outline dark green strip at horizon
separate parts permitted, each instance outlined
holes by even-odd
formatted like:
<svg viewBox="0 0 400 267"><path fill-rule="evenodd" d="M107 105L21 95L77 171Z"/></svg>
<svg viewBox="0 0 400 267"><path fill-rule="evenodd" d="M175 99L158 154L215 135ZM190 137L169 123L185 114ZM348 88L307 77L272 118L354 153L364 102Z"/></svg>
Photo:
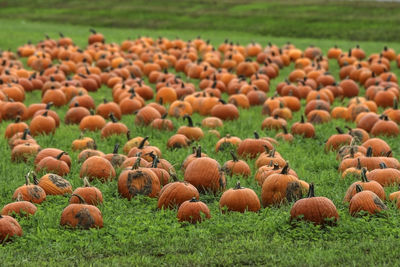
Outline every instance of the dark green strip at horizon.
<svg viewBox="0 0 400 267"><path fill-rule="evenodd" d="M37 21L108 27L186 30L195 30L200 32L204 30L220 30L252 33L261 35L281 37L321 38L366 41L400 41L400 13L400 3L368 1L346 1L296 0L276 1L244 0L218 0L169 1L155 0L150 1L136 0L130 1L126 0L112 1L101 0L97 1L81 1L41 0L31 1L23 0L17 1L5 0L0 2L0 18L24 19L30 21Z"/></svg>

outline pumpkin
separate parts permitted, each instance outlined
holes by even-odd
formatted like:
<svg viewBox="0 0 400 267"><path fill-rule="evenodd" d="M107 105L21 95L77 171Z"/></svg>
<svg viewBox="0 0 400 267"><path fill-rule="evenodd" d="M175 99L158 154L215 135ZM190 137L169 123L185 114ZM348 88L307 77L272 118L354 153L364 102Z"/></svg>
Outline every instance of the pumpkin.
<svg viewBox="0 0 400 267"><path fill-rule="evenodd" d="M263 139L260 139L258 133L254 131L254 139L250 138L248 138L244 140L239 144L237 148L237 152L240 157L244 157L254 158L261 153L265 151L265 145L270 151L274 148L272 144L268 141Z"/></svg>
<svg viewBox="0 0 400 267"><path fill-rule="evenodd" d="M239 118L239 111L235 105L227 103L224 100L220 99L220 104L215 105L211 110L211 116L213 116L221 119L222 120L235 120Z"/></svg>
<svg viewBox="0 0 400 267"><path fill-rule="evenodd" d="M96 114L101 116L105 119L110 118L111 113L116 119L120 120L122 116L122 113L120 108L119 105L114 102L108 102L107 99L103 99L103 103L102 103L98 106L96 110Z"/></svg>
<svg viewBox="0 0 400 267"><path fill-rule="evenodd" d="M271 164L272 161L272 165L276 164L280 167L284 167L286 164L286 162L281 156L275 149L269 150L269 149L266 145L265 148L265 152L261 154L260 155L257 159L255 163L256 168L259 168L263 166Z"/></svg>
<svg viewBox="0 0 400 267"><path fill-rule="evenodd" d="M349 210L349 211L352 216L356 216L359 212L364 211L372 215L376 214L376 213L387 209L386 205L382 202L381 198L377 196L374 192L367 190L363 190L363 187L360 185L356 185L356 193L352 198L350 201Z"/></svg>
<svg viewBox="0 0 400 267"><path fill-rule="evenodd" d="M186 115L183 118L188 120L188 126L182 126L178 129L177 134L182 134L186 136L189 140L199 140L203 138L204 136L204 134L201 128L197 127L194 127L193 122L190 116Z"/></svg>
<svg viewBox="0 0 400 267"><path fill-rule="evenodd" d="M39 186L37 185L37 181L34 173L29 171L25 177L26 182L25 185L18 187L15 191L12 198L15 200L16 199L20 196L22 200L27 201L38 204L42 203L46 198L46 194L44 190ZM31 174L33 174L34 184L30 184L29 178Z"/></svg>
<svg viewBox="0 0 400 267"><path fill-rule="evenodd" d="M206 204L196 199L196 197L194 197L190 200L185 201L181 204L178 210L177 217L180 222L181 222L185 221L190 223L195 224L204 220L204 219L208 219L211 218L210 211Z"/></svg>
<svg viewBox="0 0 400 267"><path fill-rule="evenodd" d="M80 138L73 141L72 144L72 149L75 151L80 151L86 149L96 149L97 147L96 143L95 142L92 138L83 136L83 133L81 133Z"/></svg>
<svg viewBox="0 0 400 267"><path fill-rule="evenodd" d="M22 161L26 162L30 159L36 156L37 154L40 150L40 146L34 143L22 143L18 145L17 145L12 149L11 154L11 160L17 162Z"/></svg>
<svg viewBox="0 0 400 267"><path fill-rule="evenodd" d="M336 207L333 202L329 199L325 197L315 197L314 190L314 184L310 183L309 189L308 196L295 202L290 211L291 221L298 220L303 220L311 222L315 225L335 224L339 218L339 216Z"/></svg>
<svg viewBox="0 0 400 267"><path fill-rule="evenodd" d="M160 182L160 185L163 186L169 183L170 176L169 172L162 168L158 168L159 158L155 155L153 153L153 160L151 166L147 166L150 170L154 172L158 178Z"/></svg>
<svg viewBox="0 0 400 267"><path fill-rule="evenodd" d="M217 192L224 189L226 184L225 174L223 173L219 164L216 160L206 157L201 157L197 158L190 163L185 170L184 175L184 180L190 183L196 187L200 192L209 191L216 193Z"/></svg>
<svg viewBox="0 0 400 267"><path fill-rule="evenodd" d="M129 200L133 197L137 195L143 195L151 197L155 197L159 194L160 190L160 182L157 176L154 172L149 169L145 168L138 168L136 163L131 169L127 169L122 172L119 176L118 181L118 191L121 196Z"/></svg>
<svg viewBox="0 0 400 267"><path fill-rule="evenodd" d="M185 135L181 134L175 134L168 139L167 143L167 147L171 149L188 147L189 146L191 142Z"/></svg>
<svg viewBox="0 0 400 267"><path fill-rule="evenodd" d="M301 198L302 194L302 190L301 185L297 177L292 175L288 174L289 169L289 165L287 163L280 173L273 174L267 177L264 181L262 185L262 194L261 199L264 207L272 205L279 205L285 202L291 202Z"/></svg>
<svg viewBox="0 0 400 267"><path fill-rule="evenodd" d="M222 168L228 175L232 177L237 175L246 178L251 175L251 171L250 168L246 162L238 159L234 151L231 151L230 153L233 159L226 162L225 162Z"/></svg>
<svg viewBox="0 0 400 267"><path fill-rule="evenodd" d="M56 123L54 119L48 115L47 111L42 114L42 115L34 117L31 122L29 126L30 134L31 132L32 136L36 136L41 134L45 134L46 135L52 133L54 133L56 128Z"/></svg>
<svg viewBox="0 0 400 267"><path fill-rule="evenodd" d="M167 114L165 114L159 119L155 119L155 120L151 122L150 126L155 129L162 130L172 131L174 129L174 125L172 121L168 119L166 119Z"/></svg>
<svg viewBox="0 0 400 267"><path fill-rule="evenodd" d="M36 172L45 171L49 172L53 172L58 175L63 176L67 175L70 171L70 169L67 163L60 158L67 153L63 151L55 157L51 156L48 156L39 161L36 165Z"/></svg>
<svg viewBox="0 0 400 267"><path fill-rule="evenodd" d="M19 116L18 115L14 123L11 123L6 127L4 135L8 140L10 138L17 133L21 132L25 132L23 131L28 128L28 126L25 122L21 122L21 117Z"/></svg>
<svg viewBox="0 0 400 267"><path fill-rule="evenodd" d="M384 162L382 162L378 165L380 165L380 169L375 169L367 173L366 177L370 180L378 182L381 186L386 187L384 186L389 186L397 184L400 184L400 170L392 168L388 168Z"/></svg>
<svg viewBox="0 0 400 267"><path fill-rule="evenodd" d="M114 168L119 167L120 167L127 158L127 156L120 154L118 154L119 145L118 143L114 145L113 153L107 154L103 156L106 159L111 163Z"/></svg>
<svg viewBox="0 0 400 267"><path fill-rule="evenodd" d="M91 157L96 156L104 157L106 155L103 152L95 149L83 149L78 155L78 162L83 162L87 159Z"/></svg>
<svg viewBox="0 0 400 267"><path fill-rule="evenodd" d="M91 110L91 115L89 116L84 117L80 122L79 125L80 130L83 131L87 130L90 131L96 131L101 129L106 125L106 121L105 120L102 116L98 115L94 115L92 111Z"/></svg>
<svg viewBox="0 0 400 267"><path fill-rule="evenodd" d="M223 126L223 123L221 119L216 117L207 117L202 120L202 126L205 127L215 129L213 128L218 128Z"/></svg>
<svg viewBox="0 0 400 267"><path fill-rule="evenodd" d="M325 152L333 150L336 151L342 146L345 145L350 145L351 141L352 143L353 137L349 134L345 134L341 128L337 127L336 128L338 134L335 134L330 137L325 144Z"/></svg>
<svg viewBox="0 0 400 267"><path fill-rule="evenodd" d="M70 183L67 180L56 174L48 173L40 178L38 185L42 188L43 188L46 193L46 195L64 195L72 193L72 187Z"/></svg>
<svg viewBox="0 0 400 267"><path fill-rule="evenodd" d="M157 205L159 209L165 208L163 209L178 207L184 202L193 198L199 199L199 192L194 186L187 182L175 181L175 182L168 184L161 189Z"/></svg>
<svg viewBox="0 0 400 267"><path fill-rule="evenodd" d="M27 216L36 214L37 208L37 207L29 201L25 201L23 200L21 195L19 195L16 200L16 202L10 203L4 206L2 210L1 211L1 215L7 215L12 216L19 215L23 215Z"/></svg>
<svg viewBox="0 0 400 267"><path fill-rule="evenodd" d="M99 179L101 182L105 182L113 179L116 175L115 171L113 167L110 162L102 157L98 156L92 156L84 161L81 167L80 174L80 178L87 177L91 181L95 179Z"/></svg>
<svg viewBox="0 0 400 267"><path fill-rule="evenodd" d="M388 116L384 115L382 115L379 120L375 123L371 129L371 134L374 136L382 135L387 136L398 136L400 132L398 125L394 122L389 120Z"/></svg>
<svg viewBox="0 0 400 267"><path fill-rule="evenodd" d="M215 150L216 152L221 151L225 151L223 150L234 148L238 146L241 142L242 141L239 137L231 136L228 133L227 135L219 140L218 141L215 146Z"/></svg>
<svg viewBox="0 0 400 267"><path fill-rule="evenodd" d="M46 149L42 149L36 156L34 163L36 165L43 159L47 157L56 157L60 155L63 151L59 149L53 148L44 148ZM70 168L71 164L71 160L70 156L66 153L63 153L60 159L61 160L65 162Z"/></svg>
<svg viewBox="0 0 400 267"><path fill-rule="evenodd" d="M15 236L22 236L23 232L21 227L17 221L13 218L11 216L5 215L0 215L0 243L3 243L11 238Z"/></svg>
<svg viewBox="0 0 400 267"><path fill-rule="evenodd" d="M221 197L219 203L222 212L229 211L235 211L243 213L243 212L248 211L256 212L260 210L260 202L256 193L251 189L242 187L238 181L235 187L224 192Z"/></svg>
<svg viewBox="0 0 400 267"><path fill-rule="evenodd" d="M85 202L89 205L93 205L95 206L99 205L103 203L103 197L101 192L98 188L91 186L89 182L86 177L82 180L84 181L84 185L85 186L76 188L72 194L71 198L70 199L70 204L77 203L77 204L81 203L81 201L78 196L81 196L84 201Z"/></svg>
<svg viewBox="0 0 400 267"><path fill-rule="evenodd" d="M383 155L391 156L391 149L389 145L383 140L379 138L370 138L362 144L362 146L368 149L370 147L371 147L373 156L385 156Z"/></svg>
<svg viewBox="0 0 400 267"><path fill-rule="evenodd" d="M313 125L311 123L307 122L304 121L304 117L302 114L301 119L301 121L299 122L294 123L291 128L291 131L293 135L300 135L306 138L313 138L315 135L315 129Z"/></svg>
<svg viewBox="0 0 400 267"><path fill-rule="evenodd" d="M377 195L380 199L385 200L386 197L385 192L383 188L378 182L374 181L369 181L367 178L366 173L367 171L364 167L361 172L361 175L362 181L354 182L348 189L344 198L344 202L350 202L351 200L357 192L356 190L356 186L359 185L366 190L368 190L372 192Z"/></svg>
<svg viewBox="0 0 400 267"><path fill-rule="evenodd" d="M148 125L153 121L156 119L162 118L161 117L161 115L158 110L150 106L146 106L142 108L141 108L136 115L135 120L135 124L142 125Z"/></svg>
<svg viewBox="0 0 400 267"><path fill-rule="evenodd" d="M60 223L61 226L68 226L74 228L88 229L93 228L103 228L103 218L100 210L96 206L86 204L84 200L81 196L77 195L73 195L80 200L80 204L70 204L62 211Z"/></svg>
<svg viewBox="0 0 400 267"><path fill-rule="evenodd" d="M115 115L111 112L109 116L111 120L111 122L108 122L101 130L101 136L104 138L110 137L112 135L125 135L128 131L128 129L126 125L122 123L117 121L116 117L113 116Z"/></svg>
<svg viewBox="0 0 400 267"><path fill-rule="evenodd" d="M131 139L130 132L129 130L126 134L126 136L128 140L125 144L123 148L123 152L126 154L128 154L130 150L134 147L135 147L139 146L144 138L139 136ZM144 144L145 146L149 145L149 142L147 141L146 140Z"/></svg>

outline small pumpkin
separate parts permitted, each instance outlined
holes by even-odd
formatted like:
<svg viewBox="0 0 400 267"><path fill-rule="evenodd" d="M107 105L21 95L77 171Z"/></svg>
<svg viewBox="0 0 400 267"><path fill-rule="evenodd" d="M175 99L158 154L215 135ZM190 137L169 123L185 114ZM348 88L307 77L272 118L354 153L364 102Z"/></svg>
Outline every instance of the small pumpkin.
<svg viewBox="0 0 400 267"><path fill-rule="evenodd" d="M159 209L166 208L172 209L177 206L179 207L182 203L193 198L199 199L199 192L194 186L187 182L175 181L175 182L168 184L161 189L157 205Z"/></svg>
<svg viewBox="0 0 400 267"><path fill-rule="evenodd" d="M70 183L67 180L56 174L50 173L48 173L40 178L38 185L43 188L46 193L46 195L64 195L72 193L72 187Z"/></svg>
<svg viewBox="0 0 400 267"><path fill-rule="evenodd" d="M85 186L76 188L72 194L71 198L70 199L70 204L77 203L81 203L81 201L78 196L81 196L84 201L85 202L89 205L92 205L97 206L103 203L103 197L101 191L97 188L93 186L92 187L86 177L82 180L84 181L84 185Z"/></svg>
<svg viewBox="0 0 400 267"><path fill-rule="evenodd" d="M245 178L249 177L251 175L251 171L250 168L246 162L238 159L234 151L231 151L230 153L233 159L226 162L225 162L222 168L230 177L234 176L239 175L237 176L242 176Z"/></svg>
<svg viewBox="0 0 400 267"><path fill-rule="evenodd" d="M344 198L344 202L350 202L353 197L357 194L356 187L358 185L362 186L365 190L368 190L372 192L377 195L380 199L385 200L386 197L385 192L383 188L378 182L374 181L370 181L368 180L366 175L367 171L364 167L361 172L361 181L355 182L349 187Z"/></svg>
<svg viewBox="0 0 400 267"><path fill-rule="evenodd" d="M32 172L28 172L26 176L25 177L25 185L18 187L15 191L12 198L15 200L20 196L22 200L27 201L38 204L42 203L46 198L46 194L44 190L44 189L37 185L37 181L35 176ZM34 184L30 184L29 178L31 174L33 174Z"/></svg>
<svg viewBox="0 0 400 267"><path fill-rule="evenodd" d="M21 227L17 221L13 218L11 216L5 215L0 215L0 243L3 243L11 238L15 236L22 236L23 232Z"/></svg>
<svg viewBox="0 0 400 267"><path fill-rule="evenodd" d="M260 210L260 202L258 197L256 193L252 189L241 187L239 180L235 187L228 190L223 193L220 199L219 204L223 213L225 210L230 211L235 211L243 213L243 212L248 211L256 212Z"/></svg>
<svg viewBox="0 0 400 267"><path fill-rule="evenodd" d="M178 129L177 134L182 134L186 136L189 140L199 140L203 138L204 136L204 134L201 128L197 127L194 127L193 122L190 116L186 115L183 118L188 120L188 126L182 126Z"/></svg>
<svg viewBox="0 0 400 267"><path fill-rule="evenodd" d="M314 190L314 183L310 183L309 189L308 196L295 202L291 209L290 213L291 217L290 220L303 220L311 222L316 225L321 225L328 224L333 225L338 221L339 217L336 207L333 202L329 199L325 197L315 197Z"/></svg>
<svg viewBox="0 0 400 267"><path fill-rule="evenodd" d="M41 160L37 165L36 163L36 167L35 172L39 172L43 171L52 172L58 175L63 176L67 175L70 171L70 169L67 163L60 158L67 152L63 151L55 157L51 156L46 157Z"/></svg>
<svg viewBox="0 0 400 267"><path fill-rule="evenodd" d="M363 190L363 187L361 185L357 184L355 189L357 193L353 196L351 200L350 199L349 211L352 216L356 216L359 212L363 211L367 212L372 215L376 214L376 213L387 209L386 205L382 202L381 198L377 196L374 192L367 190Z"/></svg>
<svg viewBox="0 0 400 267"><path fill-rule="evenodd" d="M190 223L195 224L211 217L210 211L206 204L196 199L196 197L194 197L190 200L185 201L181 204L178 210L177 217L180 222L186 221Z"/></svg>
<svg viewBox="0 0 400 267"><path fill-rule="evenodd" d="M87 177L91 181L95 179L99 179L101 182L105 182L113 179L116 175L115 171L113 167L110 162L102 157L98 156L92 156L84 161L81 167L80 174L80 178Z"/></svg>
<svg viewBox="0 0 400 267"><path fill-rule="evenodd" d="M23 200L21 195L19 195L16 200L16 202L8 203L10 204L5 205L1 211L1 215L10 215L8 216L23 215L28 216L36 214L37 208L35 205L28 201Z"/></svg>
<svg viewBox="0 0 400 267"><path fill-rule="evenodd" d="M62 211L60 223L61 226L68 226L74 228L88 229L93 228L103 228L103 219L101 211L95 206L86 204L84 199L78 195L73 195L80 200L80 204L70 204Z"/></svg>

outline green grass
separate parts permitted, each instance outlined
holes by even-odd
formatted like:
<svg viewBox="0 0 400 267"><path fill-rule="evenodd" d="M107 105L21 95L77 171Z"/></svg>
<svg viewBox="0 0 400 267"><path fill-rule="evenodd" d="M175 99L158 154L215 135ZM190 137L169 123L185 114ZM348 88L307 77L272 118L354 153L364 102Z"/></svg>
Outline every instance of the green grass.
<svg viewBox="0 0 400 267"><path fill-rule="evenodd" d="M349 215L347 205L342 203L345 191L354 180L341 180L337 170L338 164L333 153L325 154L322 148L325 140L335 132L335 127L349 124L342 121L334 121L316 127L317 137L311 140L296 137L292 144L282 143L276 148L290 163L301 179L315 183L317 195L331 198L339 210L340 220L337 227L320 228L307 223L301 223L295 227L289 223L290 205L262 209L259 213L237 213L221 214L218 203L220 195L201 195L201 199L210 207L212 218L199 225L179 224L176 219L176 210L159 211L156 207L157 200L139 196L129 201L118 196L116 180L104 184L93 182L103 193L105 200L104 205L100 206L104 219L104 228L97 230L70 230L59 226L61 212L68 202L68 197L48 197L47 201L38 206L38 214L28 219L18 218L25 235L0 247L1 265L35 266L40 265L140 265L180 265L186 266L235 265L300 266L399 265L397 247L400 243L400 213L393 204L387 202L389 210L379 217L354 218ZM36 43L46 33L54 38L60 30L82 46L87 43L88 27L41 23L1 19L0 48L14 50L29 39ZM105 28L99 26L98 30L105 34L108 42L120 42L128 37L141 35L174 37L178 35L184 39L193 39L199 34L217 45L227 37L244 44L254 40L266 45L267 41L282 45L288 38L267 37L251 33L220 31L123 29ZM10 162L10 151L4 138L0 138L0 207L10 202L14 190L24 183L24 174L33 167L32 163L18 164ZM70 149L71 142L79 136L78 127L62 125L53 136L42 136L36 139L42 147L56 147L67 151L73 159L71 173L66 177L75 188L82 184L79 174L80 165L77 161L77 153ZM220 131L222 136L228 133L244 138L251 136L255 129L263 136L274 136L275 132L262 132L260 128L263 118L260 106L249 110L240 110L240 121L226 122ZM165 158L178 167L189 153L190 149L170 151L166 149L167 139L173 134L154 131L149 128L134 126L134 116L124 116L123 121L135 136L149 135L151 144L160 147ZM355 42L343 41L338 36L335 40L300 39L290 38L292 42L302 49L311 44L319 46L326 52L334 43L345 49L355 46ZM210 134L199 142L206 152L222 165L230 156L223 153L214 154L214 145L218 139ZM115 142L125 143L125 137L117 136L104 140L99 133L87 133L98 142L99 149L107 153L111 151ZM380 52L384 42L360 42L367 53ZM254 189L259 196L262 191L251 176L248 180L241 179L242 185ZM94 96L98 105L103 97L111 98L110 89L103 87ZM281 71L279 78L272 81L272 89L294 69L292 65ZM396 157L400 154L400 148L397 138L384 138L391 146ZM36 92L27 96L26 105L40 100L40 93ZM330 61L330 71L338 78L338 67L335 61ZM238 178L228 178L228 188L233 187ZM63 120L66 111L64 107L56 110ZM302 112L296 112L289 125L298 120ZM197 124L203 118L197 114L192 117ZM7 122L0 123L0 133L4 132ZM176 126L183 125L183 120L173 120ZM248 160L249 164L254 174L254 160ZM400 45L392 42L391 47L400 50ZM392 187L385 189L387 193L397 190ZM393 65L393 71L399 76L399 70ZM178 172L179 179L183 179L183 172Z"/></svg>
<svg viewBox="0 0 400 267"><path fill-rule="evenodd" d="M170 30L193 30L197 31L212 30L225 30L243 32L281 37L334 38L351 40L400 41L400 31L397 26L400 22L400 4L388 2L357 1L287 0L282 1L244 0L223 0L165 1L161 0L149 1L140 0L100 1L71 1L51 0L47 1L5 0L0 2L0 18L23 19L34 21L38 21L113 27L122 27L130 29L140 28Z"/></svg>

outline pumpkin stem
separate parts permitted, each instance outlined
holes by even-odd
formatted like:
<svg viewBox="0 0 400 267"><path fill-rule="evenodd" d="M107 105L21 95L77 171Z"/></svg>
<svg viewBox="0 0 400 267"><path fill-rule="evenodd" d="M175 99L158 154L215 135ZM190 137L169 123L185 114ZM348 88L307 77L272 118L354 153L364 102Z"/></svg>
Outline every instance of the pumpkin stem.
<svg viewBox="0 0 400 267"><path fill-rule="evenodd" d="M128 142L131 138L130 132L131 133L129 129L126 134L126 135Z"/></svg>
<svg viewBox="0 0 400 267"><path fill-rule="evenodd" d="M365 182L369 182L369 181L366 176L367 169L366 168L362 168L361 174L362 182L367 183Z"/></svg>
<svg viewBox="0 0 400 267"><path fill-rule="evenodd" d="M357 184L356 185L356 192L359 193L363 191L363 189L361 185Z"/></svg>
<svg viewBox="0 0 400 267"><path fill-rule="evenodd" d="M109 114L109 117L113 123L117 123L119 121L117 119L112 112Z"/></svg>
<svg viewBox="0 0 400 267"><path fill-rule="evenodd" d="M27 138L28 132L29 134L29 130L27 127L26 130L25 128L21 139L24 140L28 139Z"/></svg>
<svg viewBox="0 0 400 267"><path fill-rule="evenodd" d="M344 134L343 130L339 127L336 127L337 132L340 134Z"/></svg>
<svg viewBox="0 0 400 267"><path fill-rule="evenodd" d="M263 146L265 150L265 153L268 154L269 154L271 150L270 150L268 146L264 145Z"/></svg>
<svg viewBox="0 0 400 267"><path fill-rule="evenodd" d="M161 118L162 119L166 119L166 118L168 115L168 113L166 113L162 115Z"/></svg>
<svg viewBox="0 0 400 267"><path fill-rule="evenodd" d="M357 164L356 168L359 170L361 170L362 167L361 166L360 158L357 158Z"/></svg>
<svg viewBox="0 0 400 267"><path fill-rule="evenodd" d="M45 111L42 115L42 116L47 117L48 115L48 111Z"/></svg>
<svg viewBox="0 0 400 267"><path fill-rule="evenodd" d="M196 155L195 156L196 158L200 158L202 153L202 150L200 145L199 145L196 151Z"/></svg>
<svg viewBox="0 0 400 267"><path fill-rule="evenodd" d="M195 197L194 197L188 202L198 202L197 198Z"/></svg>
<svg viewBox="0 0 400 267"><path fill-rule="evenodd" d="M193 127L193 123L192 118L188 115L184 115L183 119L187 119L188 121L188 127Z"/></svg>
<svg viewBox="0 0 400 267"><path fill-rule="evenodd" d="M240 189L242 188L240 184L240 181L237 181L236 185L234 189L237 189L235 190Z"/></svg>
<svg viewBox="0 0 400 267"><path fill-rule="evenodd" d="M157 156L155 156L153 157L152 166L151 164L152 168L157 168L159 161L159 160Z"/></svg>
<svg viewBox="0 0 400 267"><path fill-rule="evenodd" d="M304 115L301 115L301 123L304 123L305 122L304 117Z"/></svg>
<svg viewBox="0 0 400 267"><path fill-rule="evenodd" d="M382 169L386 169L387 167L387 166L384 162L380 162L382 163L379 163L380 168Z"/></svg>
<svg viewBox="0 0 400 267"><path fill-rule="evenodd" d="M89 182L87 177L84 177L83 181L84 183L84 187L91 187L90 183Z"/></svg>
<svg viewBox="0 0 400 267"><path fill-rule="evenodd" d="M309 188L308 196L306 197L310 198L315 197L314 186L314 184L312 183L310 183Z"/></svg>
<svg viewBox="0 0 400 267"><path fill-rule="evenodd" d="M393 105L393 109L396 110L398 109L398 101L396 97L394 97Z"/></svg>
<svg viewBox="0 0 400 267"><path fill-rule="evenodd" d="M55 159L60 160L63 155L68 153L64 151L63 151L55 157L57 158Z"/></svg>
<svg viewBox="0 0 400 267"><path fill-rule="evenodd" d="M113 150L113 154L118 154L119 146L120 146L119 143L116 143Z"/></svg>
<svg viewBox="0 0 400 267"><path fill-rule="evenodd" d="M149 136L147 136L144 138L143 139L140 143L138 147L139 149L143 149L144 146L146 141L149 139Z"/></svg>
<svg viewBox="0 0 400 267"><path fill-rule="evenodd" d="M234 162L238 162L238 159L234 151L230 151L230 153Z"/></svg>
<svg viewBox="0 0 400 267"><path fill-rule="evenodd" d="M286 162L285 166L283 167L281 173L279 174L282 174L287 175L289 170L289 162Z"/></svg>
<svg viewBox="0 0 400 267"><path fill-rule="evenodd" d="M21 120L21 116L17 115L19 116L16 116L15 123L19 123Z"/></svg>
<svg viewBox="0 0 400 267"><path fill-rule="evenodd" d="M373 151L371 146L370 146L367 148L366 157L372 157L372 153Z"/></svg>
<svg viewBox="0 0 400 267"><path fill-rule="evenodd" d="M385 155L386 157L390 157L392 153L392 152L390 149Z"/></svg>
<svg viewBox="0 0 400 267"><path fill-rule="evenodd" d="M274 163L273 166L274 166L273 170L278 170L280 168L279 165L280 164ZM271 164L273 162L271 159Z"/></svg>
<svg viewBox="0 0 400 267"><path fill-rule="evenodd" d="M254 130L254 135L255 139L259 139L260 138L258 133L255 131Z"/></svg>
<svg viewBox="0 0 400 267"><path fill-rule="evenodd" d="M50 109L53 104L53 102L48 102L46 105L45 109L48 110Z"/></svg>
<svg viewBox="0 0 400 267"><path fill-rule="evenodd" d="M283 125L282 128L285 135L289 133L288 132L287 127Z"/></svg>
<svg viewBox="0 0 400 267"><path fill-rule="evenodd" d="M18 193L16 200L18 202L23 201L23 198L21 193Z"/></svg>
<svg viewBox="0 0 400 267"><path fill-rule="evenodd" d="M138 169L140 165L141 159L141 158L139 155L136 160L131 169L132 170Z"/></svg>
<svg viewBox="0 0 400 267"><path fill-rule="evenodd" d="M71 194L71 197L74 196L78 198L80 202L80 204L87 204L85 200L84 201L83 197L78 194Z"/></svg>
<svg viewBox="0 0 400 267"><path fill-rule="evenodd" d="M225 105L226 103L223 99L219 99L218 101L223 104Z"/></svg>

